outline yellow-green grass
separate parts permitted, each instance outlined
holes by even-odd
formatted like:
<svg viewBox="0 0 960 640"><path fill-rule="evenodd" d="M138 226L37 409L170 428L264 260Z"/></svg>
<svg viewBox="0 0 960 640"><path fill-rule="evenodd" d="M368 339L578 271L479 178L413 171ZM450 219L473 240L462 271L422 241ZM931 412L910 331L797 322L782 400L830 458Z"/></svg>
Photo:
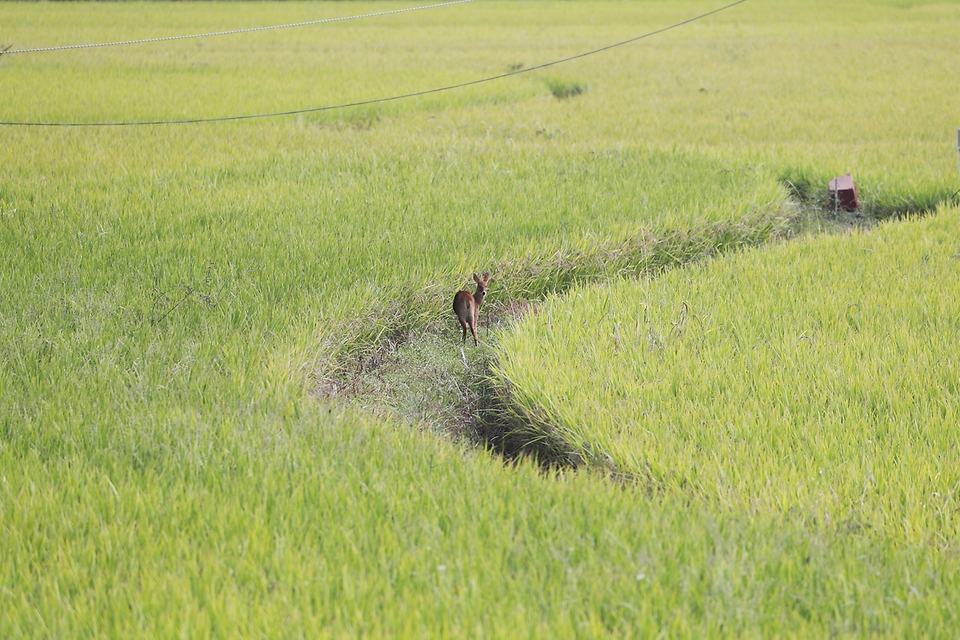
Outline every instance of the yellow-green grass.
<svg viewBox="0 0 960 640"><path fill-rule="evenodd" d="M912 202L925 209L954 193L951 66L937 63L953 52L952 5L856 5L824 15L828 5L748 3L688 29L550 70L424 98L344 111L247 122L138 129L0 129L0 484L0 636L183 635L536 635L943 632L956 626L956 615L942 601L956 590L937 550L821 530L777 513L738 514L701 504L676 504L590 476L543 477L526 464L515 468L425 433L317 404L307 391L333 360L387 331L398 318L415 330L436 318L471 271L499 266L518 277L495 282L489 298L540 295L558 286L567 256L593 257L648 236L699 238L705 254L727 240L759 242L791 213L784 178L819 191L834 174L854 170L865 201L879 213ZM245 114L362 100L491 75L608 44L715 7L707 3L483 2L453 8L337 25L150 45L0 57L0 120L112 121ZM0 11L0 44L21 48L219 30L397 8L395 3L14 4ZM837 52L868 73L822 81ZM594 273L572 269L574 281L636 266L599 259ZM587 86L585 93L559 101L549 92L554 83ZM852 114L860 114L849 136L825 136ZM852 46L842 17L863 17Z"/></svg>
<svg viewBox="0 0 960 640"><path fill-rule="evenodd" d="M644 636L883 634L947 635L956 625L956 573L933 548L892 544L846 532L828 533L765 515L735 516L697 505L653 501L591 475L545 477L528 464L506 469L497 460L464 452L407 429L371 425L352 418L332 425L313 406L299 416L282 415L287 432L265 433L257 455L218 448L203 464L144 471L118 462L113 468L73 458L47 462L0 451L3 546L1 631L5 637L183 635L191 637L380 635L445 637Z"/></svg>
<svg viewBox="0 0 960 640"><path fill-rule="evenodd" d="M763 517L774 514L823 532L848 532L863 540L928 550L944 574L958 572L960 465L957 458L960 387L960 296L960 210L953 207L927 219L885 224L874 232L815 238L749 252L644 282L624 281L576 290L546 304L500 340L499 375L532 437L559 437L589 462L614 469L665 500L709 505L721 513ZM941 593L957 601L951 587Z"/></svg>

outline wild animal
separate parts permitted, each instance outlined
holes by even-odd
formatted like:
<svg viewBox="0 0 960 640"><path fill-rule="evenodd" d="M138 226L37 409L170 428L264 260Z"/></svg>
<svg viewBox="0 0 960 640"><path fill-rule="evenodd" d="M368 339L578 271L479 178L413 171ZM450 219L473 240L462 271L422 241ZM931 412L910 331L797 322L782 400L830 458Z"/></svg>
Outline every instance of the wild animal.
<svg viewBox="0 0 960 640"><path fill-rule="evenodd" d="M477 328L478 315L487 291L487 286L490 279L490 273L484 273L482 277L474 273L473 278L477 285L475 294L465 290L461 290L456 293L453 303L453 309L462 328L462 344L465 344L468 328L472 334L476 345L478 345Z"/></svg>

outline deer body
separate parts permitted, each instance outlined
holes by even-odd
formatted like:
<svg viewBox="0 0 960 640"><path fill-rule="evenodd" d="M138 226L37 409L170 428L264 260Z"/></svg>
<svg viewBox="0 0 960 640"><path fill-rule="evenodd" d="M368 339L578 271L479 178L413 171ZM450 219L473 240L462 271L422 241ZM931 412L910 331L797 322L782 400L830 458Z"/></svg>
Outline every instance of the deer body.
<svg viewBox="0 0 960 640"><path fill-rule="evenodd" d="M472 334L478 346L477 325L479 310L485 297L489 280L489 273L484 273L482 278L473 273L473 278L478 285L475 294L465 290L458 291L455 295L453 309L462 328L462 343L465 343L468 328Z"/></svg>

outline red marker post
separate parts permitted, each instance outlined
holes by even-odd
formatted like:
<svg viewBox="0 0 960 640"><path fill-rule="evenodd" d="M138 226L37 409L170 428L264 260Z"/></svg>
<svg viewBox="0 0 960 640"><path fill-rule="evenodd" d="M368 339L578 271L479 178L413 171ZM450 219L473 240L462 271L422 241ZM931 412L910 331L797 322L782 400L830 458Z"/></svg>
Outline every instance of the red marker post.
<svg viewBox="0 0 960 640"><path fill-rule="evenodd" d="M851 174L846 174L829 181L829 189L831 196L831 205L837 210L842 209L846 211L856 211L860 209L856 188Z"/></svg>

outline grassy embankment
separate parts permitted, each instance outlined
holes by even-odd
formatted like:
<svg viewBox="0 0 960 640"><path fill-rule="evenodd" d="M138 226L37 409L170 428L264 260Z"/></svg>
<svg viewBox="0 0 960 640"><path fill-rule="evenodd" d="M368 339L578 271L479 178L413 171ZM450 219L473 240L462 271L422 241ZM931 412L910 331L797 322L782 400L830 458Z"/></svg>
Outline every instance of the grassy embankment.
<svg viewBox="0 0 960 640"><path fill-rule="evenodd" d="M521 634L853 632L943 631L954 621L939 597L952 591L924 549L831 533L773 513L736 514L699 502L670 502L587 475L546 478L527 465L511 468L433 436L318 404L307 392L332 361L394 330L426 326L443 312L451 289L473 268L500 267L502 296L530 297L610 272L637 273L637 259L596 260L593 272L562 266L605 254L639 236L679 237L691 256L782 230L788 193L778 179L817 186L839 171L855 170L866 201L877 208L930 207L952 186L933 149L943 128L943 58L950 6L877 7L859 32L855 56L867 73L823 79L833 44L845 30L799 2L787 7L756 6L605 56L513 80L402 103L297 118L170 128L0 131L6 160L0 168L0 359L0 636L150 633L199 635L356 633ZM0 58L1 119L102 121L252 113L350 101L462 81L607 44L711 8L702 4L484 3L417 16L201 41ZM0 18L0 41L25 46L122 39L293 21L393 7L388 4L8 5ZM559 83L587 85L580 96L558 101L549 91ZM863 117L841 138L836 126L853 105ZM901 96L897 78L911 80L913 92Z"/></svg>

